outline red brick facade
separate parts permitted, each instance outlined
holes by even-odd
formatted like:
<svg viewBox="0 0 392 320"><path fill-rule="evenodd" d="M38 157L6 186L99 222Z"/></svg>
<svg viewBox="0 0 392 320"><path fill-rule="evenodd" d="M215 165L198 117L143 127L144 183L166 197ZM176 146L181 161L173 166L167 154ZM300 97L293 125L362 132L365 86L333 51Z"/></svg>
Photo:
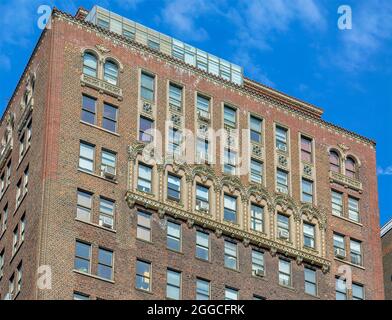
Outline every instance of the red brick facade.
<svg viewBox="0 0 392 320"><path fill-rule="evenodd" d="M0 131L1 138L7 129L7 118L13 112L14 120L9 122L8 128L12 128L13 149L0 169L0 175L5 171L7 162L11 159L12 169L10 185L4 192L0 201L0 211L8 203L7 227L0 239L0 254L4 248L4 271L0 281L0 294L2 299L9 290L9 280L21 261L23 270L20 293L13 295L18 299L72 299L74 292L81 292L93 298L112 299L164 299L166 295L166 269L171 268L182 272L182 299L195 299L195 281L198 276L211 282L211 299L224 299L225 286L238 289L240 299L252 299L254 294L269 299L335 299L335 280L340 265L351 265L354 282L363 285L366 299L384 299L377 191L375 146L372 141L327 123L303 104L247 80L242 88L197 70L135 43L78 20L55 10L50 29L44 31L2 120ZM270 225L274 227L275 210L285 210L286 203L291 211L301 207L301 183L300 134L312 137L314 142L315 207L325 221L324 238L318 238L319 252L305 252L300 246L302 235L294 230L296 243L285 245L276 240L274 229L260 238L243 235L249 233L248 226L241 230L200 223L169 210L158 213L159 206L151 205L146 210L152 213L152 243L140 241L136 236L136 211L144 201L128 198L133 189L130 184L135 178L136 161L130 159L129 147L137 144L140 69L156 75L156 125L158 130L165 132L164 121L167 117L167 91L168 81L182 84L185 96L185 127L195 132L195 91L212 97L212 127L217 130L222 127L222 102L238 107L239 128L248 128L249 113L258 114L263 120L265 189L272 198L269 214ZM91 49L116 59L122 66L118 85L122 90L122 99L117 98L81 83L84 49ZM279 202L275 189L276 160L274 130L276 123L289 128L291 195ZM75 240L92 243L91 274L97 274L98 247L110 249L114 255L113 282L74 271ZM330 148L355 156L359 165L359 180L362 184L361 192L345 184L331 182L329 170L329 153ZM23 110L20 106L30 74L35 74L34 105L30 116L32 120L32 137L30 145L19 165L19 125ZM363 266L358 267L334 258L333 232L347 236L345 251L349 252L348 238L362 241ZM345 194L345 212L348 194L359 199L361 222L357 223L331 215L331 188ZM166 250L166 231L158 225L162 218L173 219L182 224L182 253ZM152 263L151 293L135 289L135 259L141 259ZM78 188L93 193L92 221L88 223L75 219ZM115 224L113 231L98 226L100 196L115 201ZM92 175L78 169L80 140L95 145L95 169ZM117 172L115 181L103 178L99 171L101 149L107 149L117 154ZM210 262L195 259L195 233L200 227L210 233ZM97 124L93 126L80 121L82 94L97 98ZM238 272L224 268L224 240L229 237L238 243ZM103 103L108 103L118 108L117 133L112 133L102 129ZM292 271L292 289L278 285L278 257L290 258ZM304 268L310 264L317 270L318 296L314 297L304 293ZM254 277L251 272L251 249L256 247L264 253L266 275L262 278ZM13 231L24 213L26 217L25 238L16 253L12 254ZM27 165L29 169L28 191L16 211L16 186ZM37 286L37 268L46 265L51 267L51 289L42 290ZM222 168L218 164L212 168L218 177L222 176ZM249 176L240 176L240 184L249 186ZM184 214L193 214L187 206L191 201L188 197ZM248 222L245 209L243 221ZM221 219L217 212L215 219Z"/></svg>

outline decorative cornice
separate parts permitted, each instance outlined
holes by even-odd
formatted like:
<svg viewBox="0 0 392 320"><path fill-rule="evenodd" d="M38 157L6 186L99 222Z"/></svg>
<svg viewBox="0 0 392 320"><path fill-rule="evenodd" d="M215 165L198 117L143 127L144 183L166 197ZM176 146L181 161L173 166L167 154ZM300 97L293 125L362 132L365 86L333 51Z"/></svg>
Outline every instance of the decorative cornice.
<svg viewBox="0 0 392 320"><path fill-rule="evenodd" d="M187 211L177 208L143 195L128 191L126 197L129 207L133 208L136 203L143 206L157 211L160 217L165 214L181 219L189 223L196 224L214 231L219 238L223 233L225 234L243 241L247 245L251 243L258 246L271 249L271 253L278 252L297 259L299 258L309 263L320 266L324 270L329 270L331 263L330 261L322 257L294 248L264 237L246 231L241 229L240 226L231 225L216 221L207 216L195 213L191 213Z"/></svg>
<svg viewBox="0 0 392 320"><path fill-rule="evenodd" d="M126 38L123 36L105 29L86 21L79 20L67 13L61 11L55 8L52 12L52 16L66 19L67 21L99 32L106 37L109 37L123 45L127 45L163 59L192 71L209 79L225 85L226 86L239 91L243 94L247 94L262 102L266 101L272 103L276 107L290 112L298 117L302 117L312 122L333 130L338 133L344 135L375 148L375 141L328 122L322 119L315 117L310 114L277 99L272 98L268 95L261 93L260 90L256 90L235 84L220 77L206 72L171 56L152 49L147 46Z"/></svg>

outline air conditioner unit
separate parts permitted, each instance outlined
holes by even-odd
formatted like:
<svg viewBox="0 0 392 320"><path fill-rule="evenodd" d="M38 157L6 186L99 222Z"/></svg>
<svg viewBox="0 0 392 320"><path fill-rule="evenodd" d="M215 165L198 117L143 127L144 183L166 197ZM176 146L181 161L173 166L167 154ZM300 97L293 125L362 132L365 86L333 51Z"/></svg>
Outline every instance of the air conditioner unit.
<svg viewBox="0 0 392 320"><path fill-rule="evenodd" d="M114 179L116 175L115 168L115 167L109 165L105 165L104 167L103 165L103 171L102 169L104 177L110 179Z"/></svg>
<svg viewBox="0 0 392 320"><path fill-rule="evenodd" d="M206 202L200 200L196 200L196 210L201 211L208 212L209 210L209 204Z"/></svg>
<svg viewBox="0 0 392 320"><path fill-rule="evenodd" d="M4 300L12 300L12 295L9 293L7 293L4 297L3 301Z"/></svg>
<svg viewBox="0 0 392 320"><path fill-rule="evenodd" d="M102 216L100 219L99 223L101 227L102 226L108 228L113 228L113 219L110 217Z"/></svg>
<svg viewBox="0 0 392 320"><path fill-rule="evenodd" d="M286 230L279 230L278 234L279 238L287 240L289 239L289 232Z"/></svg>
<svg viewBox="0 0 392 320"><path fill-rule="evenodd" d="M287 194L288 192L287 188L279 186L277 186L277 190L280 194L281 193Z"/></svg>
<svg viewBox="0 0 392 320"><path fill-rule="evenodd" d="M255 275L259 277L264 277L265 273L264 274L264 270L260 269L256 269L255 271Z"/></svg>
<svg viewBox="0 0 392 320"><path fill-rule="evenodd" d="M209 121L210 119L210 113L206 111L202 110L198 110L197 112L199 120L200 119L207 120Z"/></svg>
<svg viewBox="0 0 392 320"><path fill-rule="evenodd" d="M335 256L338 258L344 259L346 257L346 253L345 249L339 248L335 248Z"/></svg>

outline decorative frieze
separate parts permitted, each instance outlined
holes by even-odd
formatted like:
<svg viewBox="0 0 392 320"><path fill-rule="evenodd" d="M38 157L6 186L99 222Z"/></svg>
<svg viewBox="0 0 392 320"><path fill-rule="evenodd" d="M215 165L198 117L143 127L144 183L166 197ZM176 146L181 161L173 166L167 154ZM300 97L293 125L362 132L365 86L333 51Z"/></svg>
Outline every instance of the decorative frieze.
<svg viewBox="0 0 392 320"><path fill-rule="evenodd" d="M192 221L192 225L195 224L208 228L214 231L219 238L223 233L225 234L245 242L247 245L251 243L262 247L269 248L273 254L279 252L295 259L299 257L305 261L320 266L325 272L330 269L331 263L329 260L311 253L297 249L259 235L242 230L239 225L233 225L216 221L211 216L203 215L196 213L190 213L185 210L177 208L140 194L129 191L126 196L126 198L128 205L133 207L135 203L144 206L146 206L159 212L160 216L164 214L179 218L185 221Z"/></svg>
<svg viewBox="0 0 392 320"><path fill-rule="evenodd" d="M93 88L97 90L101 93L106 93L117 98L118 100L122 100L123 96L122 89L119 87L102 80L82 73L81 78L81 82L82 86L88 86Z"/></svg>
<svg viewBox="0 0 392 320"><path fill-rule="evenodd" d="M362 184L361 182L355 179L349 177L337 172L331 171L330 170L329 174L331 182L334 182L342 185L346 187L347 188L349 188L362 192L363 189Z"/></svg>

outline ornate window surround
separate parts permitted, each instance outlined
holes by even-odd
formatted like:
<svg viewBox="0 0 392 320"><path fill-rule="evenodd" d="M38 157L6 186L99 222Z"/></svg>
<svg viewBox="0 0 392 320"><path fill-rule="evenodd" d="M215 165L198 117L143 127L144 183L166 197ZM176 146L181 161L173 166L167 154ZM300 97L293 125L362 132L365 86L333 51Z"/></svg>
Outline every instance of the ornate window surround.
<svg viewBox="0 0 392 320"><path fill-rule="evenodd" d="M153 166L153 194L147 194L137 190L135 184L137 180L137 164L141 157L145 144L136 143L129 147L129 186L126 198L128 205L132 207L137 204L156 211L162 217L166 215L185 220L191 228L194 224L211 229L218 235L225 234L243 241L246 245L252 243L260 247L269 249L274 256L278 252L294 258L300 262L305 261L322 267L325 272L329 270L331 263L326 257L325 235L326 231L326 212L309 204L300 204L289 196L276 193L270 194L264 187L252 184L245 186L238 177L225 175L217 176L212 168L207 165L199 165L191 166L180 164L160 164ZM182 191L187 197L183 206L174 205L164 197L166 185L165 179L167 170L180 173L185 181ZM294 234L291 244L284 243L275 239L275 222L277 210L284 212L291 212L294 222L292 226ZM194 199L195 187L198 181L213 188L211 195L215 202L214 209L208 214L195 211ZM238 196L238 224L223 221L223 193L231 193ZM249 227L251 202L263 205L265 217L269 215L265 222L265 233L252 231ZM307 250L302 247L302 219L318 226L316 236L317 250Z"/></svg>

